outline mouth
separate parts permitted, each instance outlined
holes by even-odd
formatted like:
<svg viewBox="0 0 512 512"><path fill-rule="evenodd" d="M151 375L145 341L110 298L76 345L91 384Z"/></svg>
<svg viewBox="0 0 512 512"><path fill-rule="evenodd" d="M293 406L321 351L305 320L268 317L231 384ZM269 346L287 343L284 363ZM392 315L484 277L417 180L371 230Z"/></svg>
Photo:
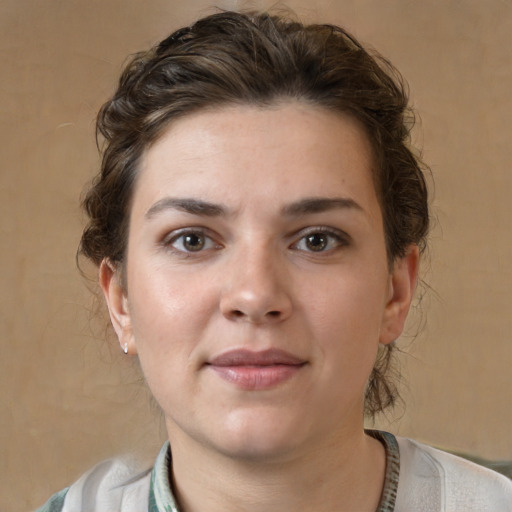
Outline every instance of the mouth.
<svg viewBox="0 0 512 512"><path fill-rule="evenodd" d="M212 370L224 380L243 390L263 390L273 388L297 375L308 362L288 352L277 349L270 349L263 351L255 352L247 350L232 350L215 357L206 363L206 367Z"/></svg>

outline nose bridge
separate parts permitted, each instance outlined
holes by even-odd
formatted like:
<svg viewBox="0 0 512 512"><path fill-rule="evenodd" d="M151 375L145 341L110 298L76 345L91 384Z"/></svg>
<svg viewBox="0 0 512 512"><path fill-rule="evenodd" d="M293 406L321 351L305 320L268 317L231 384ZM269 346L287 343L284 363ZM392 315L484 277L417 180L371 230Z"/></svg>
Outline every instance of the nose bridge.
<svg viewBox="0 0 512 512"><path fill-rule="evenodd" d="M264 240L260 239L246 242L234 250L227 267L226 281L221 301L221 309L223 314L230 319L237 319L249 321L256 323L274 321L285 318L289 315L291 308L291 302L289 294L286 269L279 251L270 241Z"/></svg>

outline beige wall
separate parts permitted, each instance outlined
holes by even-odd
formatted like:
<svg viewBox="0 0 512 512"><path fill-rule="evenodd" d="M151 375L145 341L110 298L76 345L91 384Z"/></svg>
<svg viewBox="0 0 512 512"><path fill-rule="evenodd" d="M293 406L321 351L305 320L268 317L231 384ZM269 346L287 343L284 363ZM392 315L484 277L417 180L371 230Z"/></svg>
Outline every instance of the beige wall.
<svg viewBox="0 0 512 512"><path fill-rule="evenodd" d="M95 112L111 91L125 56L162 38L168 31L206 12L210 2L158 0L4 0L0 1L1 78L0 265L0 495L0 510L17 512L33 508L102 457L133 450L151 458L165 435L136 370L128 366L114 342L110 351L101 321L91 325L93 301L75 267L74 254L83 221L76 202L84 184L99 165L92 134ZM512 162L510 148L512 109L512 4L505 0L447 0L436 2L361 0L328 1L290 0L287 4L306 20L327 20L344 25L389 57L410 81L412 98L423 119L416 136L435 175L436 189L433 203L440 223L433 232L428 283L432 286L423 303L425 326L416 340L403 339L410 352L401 359L408 385L405 409L390 418L390 430L422 440L490 457L512 459ZM238 2L217 2L222 7L233 7Z"/></svg>

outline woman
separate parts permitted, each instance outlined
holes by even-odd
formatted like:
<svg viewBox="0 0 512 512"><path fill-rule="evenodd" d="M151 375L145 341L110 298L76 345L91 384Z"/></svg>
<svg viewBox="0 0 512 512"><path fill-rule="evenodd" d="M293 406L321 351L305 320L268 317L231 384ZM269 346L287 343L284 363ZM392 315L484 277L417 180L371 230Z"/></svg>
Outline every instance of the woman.
<svg viewBox="0 0 512 512"><path fill-rule="evenodd" d="M100 283L122 351L138 358L147 383L164 414L169 442L163 447L152 470L141 472L118 460L101 463L39 510L90 511L271 511L276 510L365 511L512 510L512 484L505 477L420 444L382 432L364 430L363 419L393 405L397 392L387 373L394 341L400 336L416 286L420 254L425 246L429 220L426 186L420 164L407 145L409 134L407 100L398 74L383 58L369 55L354 38L335 26L308 26L264 14L226 13L211 16L176 32L153 49L135 57L123 73L116 95L101 109L97 128L106 141L101 172L84 201L90 221L82 237L80 252L98 265Z"/></svg>

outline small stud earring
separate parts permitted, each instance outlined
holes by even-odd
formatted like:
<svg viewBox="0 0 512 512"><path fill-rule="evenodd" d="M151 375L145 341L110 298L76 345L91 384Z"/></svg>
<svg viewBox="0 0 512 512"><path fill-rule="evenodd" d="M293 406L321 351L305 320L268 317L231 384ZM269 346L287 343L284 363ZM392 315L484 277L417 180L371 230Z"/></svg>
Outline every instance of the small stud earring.
<svg viewBox="0 0 512 512"><path fill-rule="evenodd" d="M123 349L124 354L128 354L128 343L125 343Z"/></svg>

